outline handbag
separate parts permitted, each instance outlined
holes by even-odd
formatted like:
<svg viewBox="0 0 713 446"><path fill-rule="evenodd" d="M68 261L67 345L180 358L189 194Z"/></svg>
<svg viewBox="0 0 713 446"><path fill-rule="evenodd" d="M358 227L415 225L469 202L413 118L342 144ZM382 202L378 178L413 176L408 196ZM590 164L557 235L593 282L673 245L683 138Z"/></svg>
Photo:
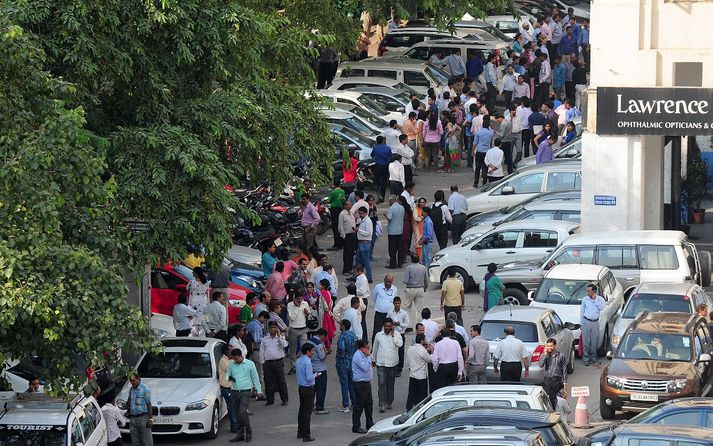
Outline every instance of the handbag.
<svg viewBox="0 0 713 446"><path fill-rule="evenodd" d="M319 313L317 309L312 309L307 316L306 321L306 327L310 330L315 330L319 328Z"/></svg>

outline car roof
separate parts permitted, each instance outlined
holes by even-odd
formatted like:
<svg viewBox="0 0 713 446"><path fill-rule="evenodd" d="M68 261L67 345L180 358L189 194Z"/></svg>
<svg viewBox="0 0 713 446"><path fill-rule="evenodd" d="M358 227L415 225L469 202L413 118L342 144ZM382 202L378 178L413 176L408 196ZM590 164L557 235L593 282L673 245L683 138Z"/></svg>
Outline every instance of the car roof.
<svg viewBox="0 0 713 446"><path fill-rule="evenodd" d="M482 318L482 321L497 321L501 320L506 321L524 321L531 322L536 321L542 318L544 314L552 312L551 308L524 306L502 305L498 305L489 309Z"/></svg>
<svg viewBox="0 0 713 446"><path fill-rule="evenodd" d="M574 235L566 240L563 244L570 245L615 245L620 244L624 245L641 244L677 244L686 239L686 235L682 231L664 230L629 230L625 231L602 231L588 232Z"/></svg>
<svg viewBox="0 0 713 446"><path fill-rule="evenodd" d="M66 397L51 397L43 393L17 393L10 399L4 401L4 407L5 411L0 417L0 425L14 424L31 425L53 425L66 426L69 413L77 406L83 407L90 403L93 397L85 397L82 395L69 395Z"/></svg>
<svg viewBox="0 0 713 446"><path fill-rule="evenodd" d="M407 58L396 58L392 59L388 58L369 58L359 61L350 61L344 62L340 65L354 67L352 68L361 67L382 66L391 67L397 69L421 67L425 67L427 65L432 66L434 65L422 60Z"/></svg>
<svg viewBox="0 0 713 446"><path fill-rule="evenodd" d="M462 385L453 385L437 389L431 393L431 398L438 398L446 396L467 394L468 393L502 393L506 395L521 394L530 395L539 391L541 386L529 384L507 384L497 385L489 384L485 385L481 384L464 384Z"/></svg>
<svg viewBox="0 0 713 446"><path fill-rule="evenodd" d="M479 418L502 419L513 421L525 421L534 424L553 424L560 420L560 413L531 409L524 409L488 408L484 408L463 407L450 410L442 415L441 420L465 418Z"/></svg>
<svg viewBox="0 0 713 446"><path fill-rule="evenodd" d="M548 199L532 202L525 205L524 208L528 210L564 210L568 211L573 210L581 210L581 198L560 198L558 199Z"/></svg>
<svg viewBox="0 0 713 446"><path fill-rule="evenodd" d="M519 430L508 427L504 427L501 429L493 429L493 426L487 426L481 431L453 431L433 433L423 437L419 442L419 444L448 441L449 440L455 441L470 440L502 440L519 441L526 440L532 436L537 436L541 435L538 431Z"/></svg>
<svg viewBox="0 0 713 446"><path fill-rule="evenodd" d="M394 29L389 31L387 35L392 34L392 35L399 34L420 34L424 33L454 36L450 32L446 31L439 30L436 28L424 26L415 26L411 27L406 27Z"/></svg>
<svg viewBox="0 0 713 446"><path fill-rule="evenodd" d="M362 95L362 93L356 91L346 90L317 90L317 94L323 96L332 98L341 96L342 97L350 97L356 99L360 98Z"/></svg>
<svg viewBox="0 0 713 446"><path fill-rule="evenodd" d="M635 293L649 293L677 295L685 295L693 288L697 288L697 285L689 282L681 283L651 282L646 282L638 286L634 292Z"/></svg>
<svg viewBox="0 0 713 446"><path fill-rule="evenodd" d="M658 407L659 410L664 411L692 408L711 408L713 411L713 398L707 397L692 397L690 398L678 398L661 403Z"/></svg>
<svg viewBox="0 0 713 446"><path fill-rule="evenodd" d="M207 351L211 350L217 344L225 342L215 338L200 338L178 337L167 337L160 340L166 351L167 350L173 350L177 351L190 350L203 350Z"/></svg>
<svg viewBox="0 0 713 446"><path fill-rule="evenodd" d="M382 84L395 85L401 82L397 80L389 78L385 78L362 76L350 76L348 77L342 77L334 79L333 84L356 83L365 83ZM329 90L333 91L334 89L330 88Z"/></svg>
<svg viewBox="0 0 713 446"><path fill-rule="evenodd" d="M530 229L543 230L548 229L569 232L580 226L580 224L576 222L560 221L544 220L546 221L530 220L517 220L515 221L507 222L500 225L493 229L494 230L500 231L504 229Z"/></svg>
<svg viewBox="0 0 713 446"><path fill-rule="evenodd" d="M354 114L346 110L325 108L320 109L327 117L341 119L345 119L354 116Z"/></svg>
<svg viewBox="0 0 713 446"><path fill-rule="evenodd" d="M689 438L704 439L713 441L713 429L690 426L689 425L683 426L656 424L635 424L623 423L614 431L617 436L626 434L647 435L645 436L684 439Z"/></svg>
<svg viewBox="0 0 713 446"><path fill-rule="evenodd" d="M581 171L582 165L581 159L564 159L560 160L555 160L539 164L528 166L517 170L517 174L521 173L533 171L567 170L575 171Z"/></svg>
<svg viewBox="0 0 713 446"><path fill-rule="evenodd" d="M608 271L608 267L604 266L587 264L565 264L561 265L557 265L552 268L545 274L545 278L558 279L587 280L595 281L598 280L605 270Z"/></svg>
<svg viewBox="0 0 713 446"><path fill-rule="evenodd" d="M680 334L688 333L688 327L701 317L696 314L670 312L644 312L632 323L627 332L642 333Z"/></svg>
<svg viewBox="0 0 713 446"><path fill-rule="evenodd" d="M360 86L358 87L351 88L346 91L353 91L363 93L375 93L393 96L402 95L406 93L398 89L393 88L389 87L377 86Z"/></svg>
<svg viewBox="0 0 713 446"><path fill-rule="evenodd" d="M507 47L508 43L497 40L478 40L466 37L462 38L448 38L424 41L413 44L410 48L438 46L451 45L456 46L479 47L478 49L495 49ZM398 55L393 57L399 57Z"/></svg>

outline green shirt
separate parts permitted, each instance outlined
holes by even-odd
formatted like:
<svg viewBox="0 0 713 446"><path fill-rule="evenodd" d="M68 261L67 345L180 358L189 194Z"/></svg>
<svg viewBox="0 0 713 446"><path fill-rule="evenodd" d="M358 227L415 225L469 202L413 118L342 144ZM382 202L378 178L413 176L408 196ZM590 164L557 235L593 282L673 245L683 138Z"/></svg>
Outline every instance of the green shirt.
<svg viewBox="0 0 713 446"><path fill-rule="evenodd" d="M248 359L243 359L242 363L239 364L233 361L228 368L226 375L226 379L230 380L231 376L235 380L232 384L232 390L250 390L255 389L257 393L262 393L262 391L258 375L254 363Z"/></svg>
<svg viewBox="0 0 713 446"><path fill-rule="evenodd" d="M497 305L498 305L503 296L504 284L498 276L492 276L487 282L488 308L492 308Z"/></svg>
<svg viewBox="0 0 713 446"><path fill-rule="evenodd" d="M331 190L328 196L329 204L330 202L330 207L335 208L341 209L343 207L343 203L345 199L345 191L340 188L336 188Z"/></svg>
<svg viewBox="0 0 713 446"><path fill-rule="evenodd" d="M253 320L253 313L252 309L249 305L245 304L247 305L243 305L239 314L239 318L240 322L245 324Z"/></svg>

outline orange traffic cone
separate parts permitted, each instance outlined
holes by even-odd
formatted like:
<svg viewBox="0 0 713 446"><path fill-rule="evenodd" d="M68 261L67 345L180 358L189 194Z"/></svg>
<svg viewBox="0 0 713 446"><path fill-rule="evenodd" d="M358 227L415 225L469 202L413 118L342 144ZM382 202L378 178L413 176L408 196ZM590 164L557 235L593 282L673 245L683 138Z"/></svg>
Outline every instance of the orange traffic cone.
<svg viewBox="0 0 713 446"><path fill-rule="evenodd" d="M589 422L589 414L586 402L586 396L579 396L575 410L575 418L574 422L573 427L582 428L590 427Z"/></svg>

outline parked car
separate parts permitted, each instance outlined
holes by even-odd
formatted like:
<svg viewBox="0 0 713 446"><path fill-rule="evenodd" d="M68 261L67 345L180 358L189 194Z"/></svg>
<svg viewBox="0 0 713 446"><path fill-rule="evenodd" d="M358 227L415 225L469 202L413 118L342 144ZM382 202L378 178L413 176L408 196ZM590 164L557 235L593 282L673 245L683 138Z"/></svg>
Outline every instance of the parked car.
<svg viewBox="0 0 713 446"><path fill-rule="evenodd" d="M397 55L401 54L407 49L417 43L425 41L437 40L445 38L450 38L454 37L451 33L428 27L408 27L391 30L385 35L378 47L378 56L391 55Z"/></svg>
<svg viewBox="0 0 713 446"><path fill-rule="evenodd" d="M396 89L410 96L413 95L423 96L420 92L405 84L397 80L388 78L357 76L350 76L348 77L336 78L328 90L347 90L362 87L383 87Z"/></svg>
<svg viewBox="0 0 713 446"><path fill-rule="evenodd" d="M220 420L227 414L227 408L221 395L217 372L224 344L222 340L211 338L183 338L165 338L160 341L164 349L161 353L144 353L138 363L136 369L144 384L151 389L151 397L153 408L153 424L152 433L156 435L179 434L203 434L210 438L217 438ZM131 384L127 382L117 397L117 407L122 410L127 410L128 395ZM124 435L129 433L128 426L120 430Z"/></svg>
<svg viewBox="0 0 713 446"><path fill-rule="evenodd" d="M580 230L577 223L566 222L522 220L503 224L491 230L479 237L442 249L435 255L429 268L429 281L436 283L442 283L448 276L449 270L455 270L457 277L463 282L466 289L473 285L478 285L487 271L487 265L492 262L498 264L509 262L513 259L538 259L555 249L560 242Z"/></svg>
<svg viewBox="0 0 713 446"><path fill-rule="evenodd" d="M548 256L538 260L526 261L516 261L500 265L497 274L506 286L504 297L513 297L522 304L526 304L528 291L536 289L545 272L557 264L595 264L607 266L625 289L638 284L653 281L678 283L683 282L697 283L704 287L710 285L710 253L706 251L698 251L682 232L663 230L619 231L591 232L574 236L567 239Z"/></svg>
<svg viewBox="0 0 713 446"><path fill-rule="evenodd" d="M644 311L653 312L679 312L692 314L696 313L696 307L700 304L706 304L709 309L713 309L713 303L709 298L706 293L699 285L688 282L678 283L646 282L628 291L628 297L624 306L611 333L611 351L616 351L622 336L635 318Z"/></svg>
<svg viewBox="0 0 713 446"><path fill-rule="evenodd" d="M599 343L601 356L607 353L608 347L609 335L612 331L624 302L624 290L614 277L613 273L605 266L593 265L558 265L547 271L536 291L530 293L531 306L554 309L564 322L581 323L581 310L582 300L588 297L586 293L587 286L591 284L597 286L597 293L604 298L606 304L599 317ZM580 330L573 330L575 346L579 344Z"/></svg>
<svg viewBox="0 0 713 446"><path fill-rule="evenodd" d="M499 41L481 41L470 39L450 38L433 40L421 42L414 45L407 49L402 56L406 58L428 61L432 55L441 50L445 56L454 50L459 50L462 58L466 64L468 59L474 56L486 61L489 54L496 50L506 51L508 47L507 43Z"/></svg>
<svg viewBox="0 0 713 446"><path fill-rule="evenodd" d="M535 195L512 206L506 207L493 211L485 212L474 215L469 218L466 223L466 230L476 226L483 226L488 227L505 219L514 213L518 212L527 205L537 203L543 201L560 201L564 203L571 201L581 201L581 191L567 191L565 192L546 192Z"/></svg>
<svg viewBox="0 0 713 446"><path fill-rule="evenodd" d="M398 118L399 114L393 114L378 103L369 98L364 94L354 91L330 90L319 90L318 93L333 102L355 105L363 108L387 121Z"/></svg>
<svg viewBox="0 0 713 446"><path fill-rule="evenodd" d="M375 142L355 131L342 125L336 124L330 124L330 129L334 135L344 147L353 150L360 160L370 159L373 146Z"/></svg>
<svg viewBox="0 0 713 446"><path fill-rule="evenodd" d="M490 15L485 18L484 21L492 25L511 39L514 39L515 35L520 32L524 24L529 24L531 28L533 24L523 17L519 18L511 15Z"/></svg>
<svg viewBox="0 0 713 446"><path fill-rule="evenodd" d="M388 78L402 82L424 95L426 94L428 88L432 87L438 92L448 83L449 73L434 65L423 61L399 58L370 58L358 61L341 62L337 71L337 78L354 76Z"/></svg>
<svg viewBox="0 0 713 446"><path fill-rule="evenodd" d="M713 446L713 429L701 428L687 426L669 425L652 425L624 424L615 429L607 444L609 446L698 446ZM590 446L604 446L604 443L598 442L592 442Z"/></svg>
<svg viewBox="0 0 713 446"><path fill-rule="evenodd" d="M566 191L581 190L581 160L568 160L564 161L550 162L518 169L498 182L488 183L477 189L473 193L465 195L468 203L468 215L491 211L516 204L543 192Z"/></svg>
<svg viewBox="0 0 713 446"><path fill-rule="evenodd" d="M506 427L502 428L498 427L485 427L487 428L476 429L472 431L452 431L432 434L418 440L419 446L461 446L465 445L472 446L546 446L547 444L542 435L536 431L519 431Z"/></svg>
<svg viewBox="0 0 713 446"><path fill-rule="evenodd" d="M387 127L388 129L388 121L365 109L354 104L340 103L333 103L336 110L341 110L349 112L360 118L369 125L372 131L382 134Z"/></svg>
<svg viewBox="0 0 713 446"><path fill-rule="evenodd" d="M581 138L577 138L568 144L555 149L554 156L554 160L573 159L580 159L582 155L582 142ZM517 168L522 168L531 166L536 164L536 156L534 155L523 159L518 162Z"/></svg>
<svg viewBox="0 0 713 446"><path fill-rule="evenodd" d="M226 254L226 258L233 262L243 263L251 266L255 268L262 269L261 264L261 259L262 253L258 250L243 246L237 245L233 245Z"/></svg>
<svg viewBox="0 0 713 446"><path fill-rule="evenodd" d="M456 35L471 39L475 37L480 38L483 40L500 41L509 43L513 40L490 23L480 20L474 20L466 15L461 20L453 23Z"/></svg>
<svg viewBox="0 0 713 446"><path fill-rule="evenodd" d="M617 411L635 411L640 412L661 402L683 397L709 396L713 387L713 374L711 370L711 352L713 345L705 318L685 313L654 313L644 312L637 317L623 335L616 353L608 352L607 357L612 362L603 369L600 380L600 414L604 420L612 419Z"/></svg>
<svg viewBox="0 0 713 446"><path fill-rule="evenodd" d="M422 421L408 428L393 433L389 432L364 436L351 441L349 446L410 446L419 444L421 439L432 434L453 431L469 431L494 426L504 426L524 431L537 430L543 437L548 445L567 446L574 446L576 442L575 437L558 413L535 410L510 409L474 408L467 407L448 411ZM493 429L485 429L487 433Z"/></svg>
<svg viewBox="0 0 713 446"><path fill-rule="evenodd" d="M405 93L400 90L386 87L367 86L365 87L356 87L346 91L355 91L364 94L368 97L381 105L389 111L392 115L400 114L400 118L396 118L400 125L406 117L404 114L406 105L410 103L410 98L409 94Z"/></svg>
<svg viewBox="0 0 713 446"><path fill-rule="evenodd" d="M509 326L514 328L516 337L522 341L529 352L531 360L528 378L523 377L526 382L540 383L544 382L544 369L539 367L537 363L544 350L547 339L552 338L556 339L558 349L567 360L567 373L573 373L575 365L575 350L573 344L574 339L573 330L577 330L581 327L579 323L564 322L554 310L548 308L544 308L504 305L498 305L488 310L481 320L481 336L490 343L491 359L500 342L505 338L504 329ZM492 359L487 368L487 379L497 381L500 377L494 373Z"/></svg>
<svg viewBox="0 0 713 446"><path fill-rule="evenodd" d="M379 421L370 428L369 432L379 433L399 431L426 419L455 408L464 407L480 407L533 409L549 411L553 411L549 398L539 385L490 383L486 385L462 384L444 387L436 390L419 403L401 415L389 417Z"/></svg>
<svg viewBox="0 0 713 446"><path fill-rule="evenodd" d="M324 109L322 110L328 122L346 127L370 139L375 140L382 132L374 129L366 122L361 118L350 112L342 110L336 110Z"/></svg>

